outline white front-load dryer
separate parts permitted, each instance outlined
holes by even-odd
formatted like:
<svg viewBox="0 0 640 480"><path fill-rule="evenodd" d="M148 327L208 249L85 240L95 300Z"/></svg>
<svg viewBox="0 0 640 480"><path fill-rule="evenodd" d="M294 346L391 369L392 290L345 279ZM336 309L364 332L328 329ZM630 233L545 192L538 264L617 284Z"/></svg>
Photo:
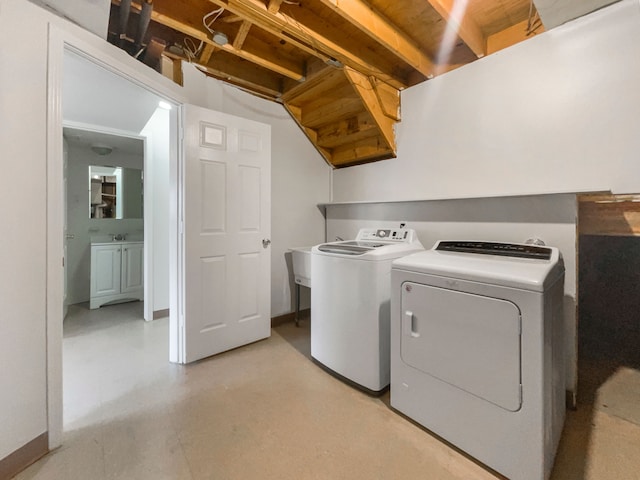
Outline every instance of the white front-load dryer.
<svg viewBox="0 0 640 480"><path fill-rule="evenodd" d="M391 262L395 259L424 249L413 229L402 229L366 228L360 230L355 240L326 243L313 247L311 257L311 317L311 354L313 359L327 370L370 394L379 394L388 387L390 375L389 330L390 282Z"/></svg>
<svg viewBox="0 0 640 480"><path fill-rule="evenodd" d="M549 477L564 421L565 409L565 387L562 314L564 266L557 248L530 245L489 242L441 242L429 250L393 261L391 308L391 403L393 407L511 480L543 480Z"/></svg>

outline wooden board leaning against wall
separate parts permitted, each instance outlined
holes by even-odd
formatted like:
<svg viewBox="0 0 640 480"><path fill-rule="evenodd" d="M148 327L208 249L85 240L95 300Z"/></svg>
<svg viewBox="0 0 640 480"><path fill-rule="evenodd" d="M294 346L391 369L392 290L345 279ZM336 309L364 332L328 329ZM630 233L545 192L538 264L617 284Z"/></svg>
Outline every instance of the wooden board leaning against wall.
<svg viewBox="0 0 640 480"><path fill-rule="evenodd" d="M640 237L640 194L626 194L599 193L595 194L577 195L578 207L578 216L576 224L577 233L576 242L576 287L576 300L580 298L580 244L580 238L586 236L609 237ZM580 313L579 309L580 301L576 301L576 332L579 332L580 324ZM578 336L576 334L576 361L580 356ZM571 403L576 406L577 397Z"/></svg>

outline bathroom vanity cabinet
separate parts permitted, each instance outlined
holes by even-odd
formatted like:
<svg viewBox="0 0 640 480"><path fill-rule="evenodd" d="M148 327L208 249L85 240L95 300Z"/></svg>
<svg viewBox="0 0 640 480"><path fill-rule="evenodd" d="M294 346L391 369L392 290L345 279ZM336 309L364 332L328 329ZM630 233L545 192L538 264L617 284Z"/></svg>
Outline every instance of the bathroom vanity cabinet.
<svg viewBox="0 0 640 480"><path fill-rule="evenodd" d="M144 261L143 242L125 242L92 243L91 249L90 309L98 308L107 303L115 303L134 300L143 300L144 296L143 271Z"/></svg>

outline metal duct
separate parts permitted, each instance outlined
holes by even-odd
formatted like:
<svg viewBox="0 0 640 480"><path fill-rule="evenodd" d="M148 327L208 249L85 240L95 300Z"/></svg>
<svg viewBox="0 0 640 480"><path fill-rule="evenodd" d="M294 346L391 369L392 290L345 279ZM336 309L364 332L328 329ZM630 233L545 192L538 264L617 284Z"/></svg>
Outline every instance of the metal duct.
<svg viewBox="0 0 640 480"><path fill-rule="evenodd" d="M120 4L119 14L119 18L117 34L118 38L118 44L120 48L123 48L125 41L126 34L130 11L131 9L131 0L122 0Z"/></svg>
<svg viewBox="0 0 640 480"><path fill-rule="evenodd" d="M135 39L135 52L139 52L145 35L147 31L150 21L153 8L153 0L145 0L142 4L138 28Z"/></svg>

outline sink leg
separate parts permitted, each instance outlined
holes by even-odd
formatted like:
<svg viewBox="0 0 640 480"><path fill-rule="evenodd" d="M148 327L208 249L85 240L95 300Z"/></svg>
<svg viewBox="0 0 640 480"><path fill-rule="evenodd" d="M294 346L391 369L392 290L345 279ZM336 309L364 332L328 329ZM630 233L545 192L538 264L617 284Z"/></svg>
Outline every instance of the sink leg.
<svg viewBox="0 0 640 480"><path fill-rule="evenodd" d="M300 302L300 285L296 283L296 306L295 317L294 316L296 328L297 327L299 327L299 322Z"/></svg>

